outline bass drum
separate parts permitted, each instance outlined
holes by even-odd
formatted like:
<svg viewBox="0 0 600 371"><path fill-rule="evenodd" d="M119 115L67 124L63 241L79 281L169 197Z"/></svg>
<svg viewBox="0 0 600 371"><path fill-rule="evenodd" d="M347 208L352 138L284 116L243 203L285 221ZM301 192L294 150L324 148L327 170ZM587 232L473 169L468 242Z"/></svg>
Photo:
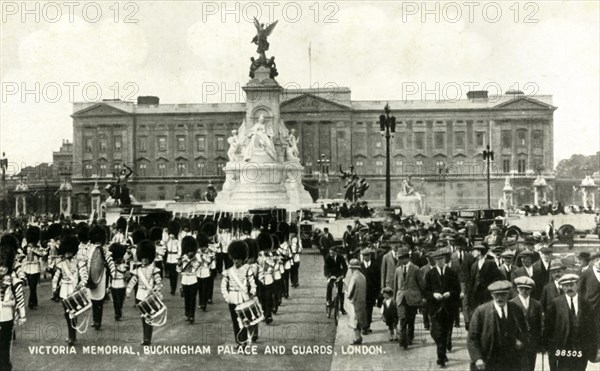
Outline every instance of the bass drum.
<svg viewBox="0 0 600 371"><path fill-rule="evenodd" d="M88 263L89 271L88 287L92 289L96 288L100 282L103 276L103 270L105 265L105 261L102 249L100 246L96 246L90 255Z"/></svg>

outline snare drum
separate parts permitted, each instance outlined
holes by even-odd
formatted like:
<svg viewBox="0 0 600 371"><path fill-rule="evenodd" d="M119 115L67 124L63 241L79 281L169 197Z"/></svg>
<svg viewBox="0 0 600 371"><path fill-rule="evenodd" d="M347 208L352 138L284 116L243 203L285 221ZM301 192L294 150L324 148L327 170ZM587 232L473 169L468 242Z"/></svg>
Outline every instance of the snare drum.
<svg viewBox="0 0 600 371"><path fill-rule="evenodd" d="M167 315L167 308L165 305L156 293L152 292L144 300L140 302L136 305L142 316L145 320L147 324L154 326L161 326L166 323Z"/></svg>
<svg viewBox="0 0 600 371"><path fill-rule="evenodd" d="M75 292L71 295L62 301L65 307L68 312L70 318L75 318L87 310L91 308L90 291L86 287Z"/></svg>
<svg viewBox="0 0 600 371"><path fill-rule="evenodd" d="M265 319L264 315L257 298L253 298L248 301L244 303L240 304L236 306L235 311L242 324L246 327L254 326Z"/></svg>

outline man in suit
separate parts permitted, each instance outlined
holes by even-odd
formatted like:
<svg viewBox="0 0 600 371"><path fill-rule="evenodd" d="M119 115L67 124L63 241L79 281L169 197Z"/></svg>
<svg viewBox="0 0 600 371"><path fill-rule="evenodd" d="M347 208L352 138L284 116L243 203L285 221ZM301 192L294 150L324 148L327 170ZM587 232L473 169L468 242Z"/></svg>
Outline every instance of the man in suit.
<svg viewBox="0 0 600 371"><path fill-rule="evenodd" d="M330 278L335 277L339 280L341 280L346 276L348 268L346 261L342 254L338 254L337 247L333 247L329 250L329 254L325 261L324 273L328 280L326 296L327 305L329 306L333 303L332 296L332 292L335 281ZM347 313L344 308L343 285L337 284L338 288L336 291L340 298L340 312L345 315Z"/></svg>
<svg viewBox="0 0 600 371"><path fill-rule="evenodd" d="M529 335L530 345L526 350L527 370L534 371L535 367L537 352L542 351L541 343L542 325L542 320L543 316L542 305L537 301L531 297L531 293L536 283L530 278L525 276L515 278L514 285L517 287L518 295L510 301L516 304L522 309L529 327Z"/></svg>
<svg viewBox="0 0 600 371"><path fill-rule="evenodd" d="M353 304L355 318L353 324L355 338L352 344L357 345L362 343L361 329L364 329L367 325L367 309L366 307L367 285L365 276L361 272L361 265L358 259L351 259L348 266L351 271L351 274L348 285L348 300Z"/></svg>
<svg viewBox="0 0 600 371"><path fill-rule="evenodd" d="M545 246L540 249L541 257L538 261L533 264L533 279L536 284L534 291L532 293L532 297L536 299L536 300L540 300L543 289L550 280L549 268L552 258L552 250L548 247Z"/></svg>
<svg viewBox="0 0 600 371"><path fill-rule="evenodd" d="M500 254L502 260L502 264L500 268L500 272L501 272L504 278L504 280L510 281L511 279L512 273L516 268L513 264L514 253L512 250L508 249L506 250Z"/></svg>
<svg viewBox="0 0 600 371"><path fill-rule="evenodd" d="M581 274L579 282L579 294L590 303L594 312L596 315L596 324L599 329L600 327L600 254L591 257L591 262L590 267Z"/></svg>
<svg viewBox="0 0 600 371"><path fill-rule="evenodd" d="M420 268L421 274L421 276L425 278L427 274L431 269L435 267L435 263L431 255L432 252L428 252L428 261L429 263ZM429 306L425 305L422 310L423 318L423 322L425 330L430 330L430 316L429 312L428 307Z"/></svg>
<svg viewBox="0 0 600 371"><path fill-rule="evenodd" d="M431 315L431 335L436 343L437 349L437 364L443 368L448 360L446 352L449 344L448 340L451 336L454 319L454 314L458 311L460 304L460 284L457 272L447 266L446 261L449 260L451 252L450 248L441 248L431 254L431 258L435 260L435 266L426 274L425 279L424 296L427 301L428 310Z"/></svg>
<svg viewBox="0 0 600 371"><path fill-rule="evenodd" d="M521 254L526 251L532 252L530 256L532 260L532 264L540 259L540 254L535 251L534 247L536 243L534 239L530 236L526 236L523 242L524 248L518 250L514 260L517 267L523 266L521 258Z"/></svg>
<svg viewBox="0 0 600 371"><path fill-rule="evenodd" d="M467 343L469 353L471 360L471 370L501 371L522 370L524 351L529 345L526 319L524 313L517 304L508 301L511 285L508 281L501 280L492 283L487 288L494 299L476 308L472 316Z"/></svg>
<svg viewBox="0 0 600 371"><path fill-rule="evenodd" d="M550 304L544 318L544 325L542 338L549 357L551 371L557 370L582 371L586 369L588 361L592 361L596 358L598 347L598 336L595 315L591 306L578 292L578 284L579 276L572 274L566 274L558 280L565 293L555 298Z"/></svg>
<svg viewBox="0 0 600 371"><path fill-rule="evenodd" d="M414 336L414 327L415 319L418 309L422 304L422 291L424 286L422 277L419 268L409 260L409 251L406 247L402 247L398 251L399 266L396 268L393 283L393 288L398 309L398 315L400 323L400 346L406 350L412 343Z"/></svg>
<svg viewBox="0 0 600 371"><path fill-rule="evenodd" d="M525 276L533 279L533 259L534 253L529 250L523 250L519 255L520 260L523 265L515 269L511 274L511 280L514 281L518 277Z"/></svg>
<svg viewBox="0 0 600 371"><path fill-rule="evenodd" d="M329 232L328 228L324 228L324 232L319 239L320 251L325 261L327 259L329 252L329 251L333 246L334 245L334 241L333 236Z"/></svg>
<svg viewBox="0 0 600 371"><path fill-rule="evenodd" d="M380 273L378 268L373 261L373 257L374 251L367 247L361 251L362 261L360 265L360 269L366 280L366 304L367 318L366 327L362 329L364 336L372 332L370 326L372 322L372 317L373 309L376 304L380 289Z"/></svg>
<svg viewBox="0 0 600 371"><path fill-rule="evenodd" d="M382 242L383 245L389 245L391 248L389 252L384 255L382 260L381 267L381 287L393 287L394 283L394 275L396 268L398 264L398 259L396 255L396 251L398 250L399 241L395 239L386 242Z"/></svg>
<svg viewBox="0 0 600 371"><path fill-rule="evenodd" d="M469 303L470 313L473 313L478 306L491 300L492 298L490 293L487 288L491 283L504 279L495 260L490 260L486 259L488 248L482 244L480 245L475 245L472 252L476 260L473 264L471 270L470 284Z"/></svg>
<svg viewBox="0 0 600 371"><path fill-rule="evenodd" d="M456 240L456 245L459 249L455 252L456 256L456 260L460 263L459 279L461 287L461 292L462 308L465 324L465 330L469 331L470 315L468 301L468 292L470 292L471 282L470 283L471 271L475 258L470 251L468 240L460 238Z"/></svg>
<svg viewBox="0 0 600 371"><path fill-rule="evenodd" d="M551 282L547 283L543 289L542 294L540 300L544 313L546 312L552 300L557 297L564 294L564 293L559 283L559 279L565 274L566 267L562 263L560 260L553 260L550 265L549 270L552 280Z"/></svg>

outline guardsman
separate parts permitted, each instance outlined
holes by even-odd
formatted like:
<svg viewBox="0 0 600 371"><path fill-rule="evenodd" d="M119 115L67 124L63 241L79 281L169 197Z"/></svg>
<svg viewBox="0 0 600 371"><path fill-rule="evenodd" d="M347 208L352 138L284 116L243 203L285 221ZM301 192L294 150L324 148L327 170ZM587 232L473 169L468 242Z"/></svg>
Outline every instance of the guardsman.
<svg viewBox="0 0 600 371"><path fill-rule="evenodd" d="M84 261L73 257L77 255L80 243L77 237L73 235L66 235L61 241L58 252L63 259L56 264L56 271L52 281L52 287L53 291L59 290L59 295L61 299L66 299L75 292L85 287L88 281L88 274L87 267ZM67 324L68 332L68 339L66 340L71 347L76 340L76 332L73 326L75 323L76 319L70 319L67 305L63 302L64 313Z"/></svg>
<svg viewBox="0 0 600 371"><path fill-rule="evenodd" d="M476 308L471 319L467 344L471 362L471 370L501 371L522 370L525 351L529 345L529 339L527 323L522 310L518 305L508 300L512 284L507 281L501 280L494 282L487 287L493 299Z"/></svg>
<svg viewBox="0 0 600 371"><path fill-rule="evenodd" d="M202 311L206 311L209 299L213 299L209 295L212 293L214 284L214 278L213 274L216 275L216 258L217 253L209 248L210 240L208 236L203 232L199 232L196 237L198 244L198 253L200 265L199 269L197 271L198 291L199 301L199 307Z"/></svg>
<svg viewBox="0 0 600 371"><path fill-rule="evenodd" d="M216 255L217 251L222 251L222 243L218 240L217 229L217 223L210 219L204 222L200 230L205 233L208 237L209 242L208 249L211 254ZM212 305L213 299L214 281L217 275L217 263L215 259L211 263L211 281L209 282L208 291L207 295L208 295L207 303ZM223 256L223 263L224 265L223 270L229 267L233 264L227 256Z"/></svg>
<svg viewBox="0 0 600 371"><path fill-rule="evenodd" d="M102 257L102 266L99 280L97 284L88 282L88 287L90 287L90 298L92 302L93 323L92 326L97 330L101 329L104 299L108 290L107 279L107 275L113 279L115 275L115 265L109 250L105 244L106 242L106 231L102 226L96 225L90 229L89 235L91 248L90 252L93 252L96 248L100 249ZM87 261L88 277L93 273L91 271L93 262L91 260L94 255L90 255Z"/></svg>
<svg viewBox="0 0 600 371"><path fill-rule="evenodd" d="M161 279L164 274L164 257L166 253L166 242L163 238L163 232L161 228L155 226L150 229L149 234L149 239L155 243L156 249L156 255L154 263L155 265L160 271Z"/></svg>
<svg viewBox="0 0 600 371"><path fill-rule="evenodd" d="M597 355L598 347L598 334L594 311L588 301L578 294L578 286L579 276L572 274L565 274L560 278L559 283L563 287L564 294L557 297L552 300L544 317L543 333L542 338L549 357L551 371L558 370L582 371L586 369L588 361L594 361Z"/></svg>
<svg viewBox="0 0 600 371"><path fill-rule="evenodd" d="M290 276L292 287L295 288L299 287L299 272L301 259L302 245L301 241L298 237L298 229L296 224L292 224L290 227L289 240L289 244L291 249L292 257L292 265L290 273Z"/></svg>
<svg viewBox="0 0 600 371"><path fill-rule="evenodd" d="M26 317L23 290L23 282L13 274L13 270L16 253L18 246L18 240L12 235L6 234L0 238L0 370L12 371L12 365L10 361L11 345L13 339L14 325L23 325L26 321Z"/></svg>
<svg viewBox="0 0 600 371"><path fill-rule="evenodd" d="M510 301L516 304L522 309L529 327L529 335L530 345L526 350L527 370L531 371L535 370L535 365L537 356L537 352L542 352L541 342L543 314L542 305L537 301L531 297L531 293L536 283L530 278L526 276L516 277L513 283L517 287L518 295Z"/></svg>
<svg viewBox="0 0 600 371"><path fill-rule="evenodd" d="M239 346L245 345L248 340L248 330L244 325L235 310L236 306L246 302L256 295L256 288L252 274L248 265L243 263L247 257L248 246L242 241L233 240L228 247L228 253L234 264L233 266L223 272L223 277L221 283L221 291L226 302L227 302L233 326L234 334L236 342Z"/></svg>
<svg viewBox="0 0 600 371"><path fill-rule="evenodd" d="M181 282L184 300L185 319L191 324L193 324L195 320L195 313L196 309L195 305L195 301L198 288L198 283L197 272L199 269L201 264L198 258L198 245L195 238L189 234L181 240L182 255L178 264L177 270L181 275Z"/></svg>
<svg viewBox="0 0 600 371"><path fill-rule="evenodd" d="M166 252L165 269L170 282L170 294L174 296L177 288L177 282L178 276L176 268L181 254L181 248L180 243L177 237L179 235L180 225L178 221L173 220L168 223L168 238L166 242Z"/></svg>
<svg viewBox="0 0 600 371"><path fill-rule="evenodd" d="M232 232L232 224L231 219L227 216L226 216L219 219L218 226L218 237L219 247L217 252L216 250L216 271L219 273L228 268L232 265L231 261L228 258L226 250L230 243L233 239Z"/></svg>
<svg viewBox="0 0 600 371"><path fill-rule="evenodd" d="M47 271L53 276L55 272L55 265L59 258L58 254L58 250L60 237L62 233L62 225L58 223L53 223L48 227L47 231L49 239L47 243L48 255L48 262ZM58 292L53 292L52 301L60 301L59 297Z"/></svg>
<svg viewBox="0 0 600 371"><path fill-rule="evenodd" d="M162 282L158 268L155 267L153 263L155 256L155 247L153 242L149 240L142 240L136 250L137 259L141 262L141 266L135 269L126 290L126 296L129 298L134 287L139 283L135 298L137 304L146 299L152 292L156 293L158 297L162 299L161 288L162 290ZM151 345L153 329L146 321L142 315L143 341L140 345Z"/></svg>
<svg viewBox="0 0 600 371"><path fill-rule="evenodd" d="M282 296L287 299L289 298L289 284L290 272L292 265L292 252L283 232L277 232L276 235L280 244L278 251L278 255L281 257L284 270L282 273Z"/></svg>
<svg viewBox="0 0 600 371"><path fill-rule="evenodd" d="M115 233L111 241L111 243L127 244L127 237L129 237L125 235L125 232L127 228L127 220L123 217L122 216L118 218L116 222Z"/></svg>
<svg viewBox="0 0 600 371"><path fill-rule="evenodd" d="M257 260L258 264L258 278L257 289L258 297L264 312L266 325L273 321L272 315L274 307L274 276L275 262L272 255L272 248L273 244L272 237L266 232L260 232L256 239L259 251L259 255Z"/></svg>
<svg viewBox="0 0 600 371"><path fill-rule="evenodd" d="M26 232L26 238L27 244L24 249L25 258L22 262L23 271L26 275L28 285L30 290L28 304L29 309L37 309L38 304L37 291L37 286L40 280L41 268L41 258L47 256L48 252L39 245L41 231L39 227L35 226L30 226Z"/></svg>
<svg viewBox="0 0 600 371"><path fill-rule="evenodd" d="M129 267L124 258L128 246L115 243L112 243L109 248L115 265L115 275L111 284L111 290L115 315L115 321L121 321L122 317L122 310L124 302L127 283L127 276L129 271Z"/></svg>
<svg viewBox="0 0 600 371"><path fill-rule="evenodd" d="M431 318L431 335L436 343L437 349L437 364L443 369L448 361L447 352L452 330L454 319L454 313L458 311L460 307L460 296L461 288L457 272L447 266L446 261L450 256L451 252L450 248L445 247L431 253L430 256L435 262L435 266L428 271L425 277L424 292L424 296L427 301L428 311Z"/></svg>

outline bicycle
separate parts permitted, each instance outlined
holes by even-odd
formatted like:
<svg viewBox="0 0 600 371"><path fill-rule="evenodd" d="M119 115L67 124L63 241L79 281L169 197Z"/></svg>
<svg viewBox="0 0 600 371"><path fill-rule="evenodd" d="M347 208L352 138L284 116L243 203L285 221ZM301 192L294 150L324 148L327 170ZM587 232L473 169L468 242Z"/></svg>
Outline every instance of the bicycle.
<svg viewBox="0 0 600 371"><path fill-rule="evenodd" d="M341 299L343 299L344 291L344 284L343 277L337 277L333 276L328 279L328 281L335 281L332 290L335 290L335 295L333 296L333 300L331 304L326 304L326 308L327 318L331 318L332 311L333 309L334 322L337 327L339 321L340 305ZM339 285L342 285L341 290Z"/></svg>

